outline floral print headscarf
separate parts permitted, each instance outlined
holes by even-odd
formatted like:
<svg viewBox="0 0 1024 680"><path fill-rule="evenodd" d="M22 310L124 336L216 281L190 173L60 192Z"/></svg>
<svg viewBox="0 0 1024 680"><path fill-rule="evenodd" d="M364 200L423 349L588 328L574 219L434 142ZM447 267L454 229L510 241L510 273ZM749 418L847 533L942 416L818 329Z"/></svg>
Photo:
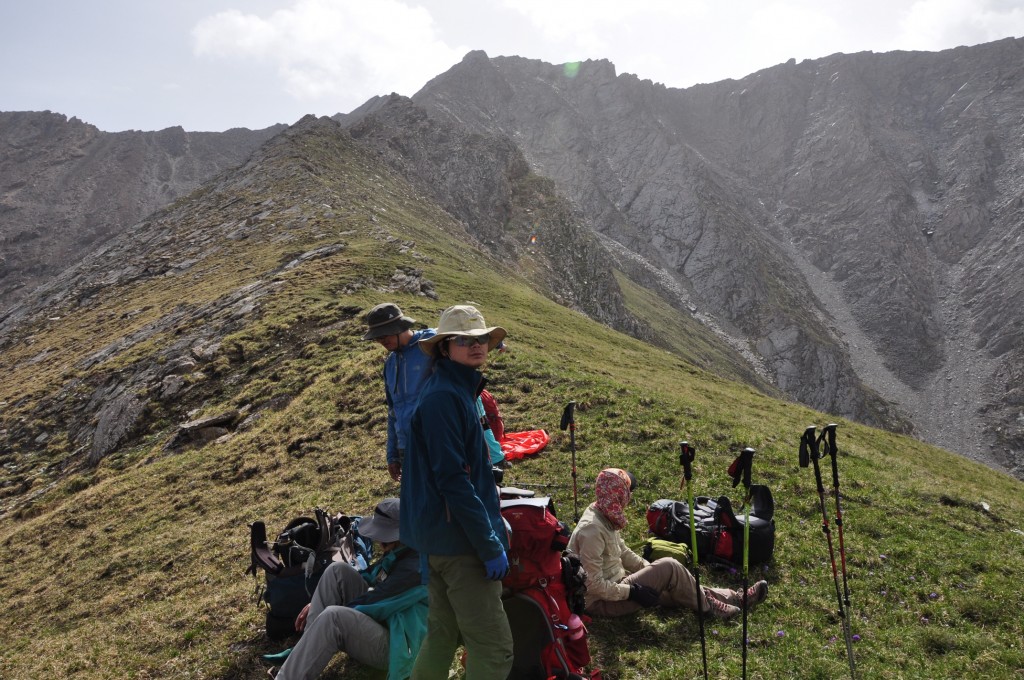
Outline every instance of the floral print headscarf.
<svg viewBox="0 0 1024 680"><path fill-rule="evenodd" d="M630 480L628 475L625 471L615 468L608 468L600 472L596 480L595 489L596 500L594 506L612 525L617 530L621 530L627 525L627 519L624 511L630 500Z"/></svg>

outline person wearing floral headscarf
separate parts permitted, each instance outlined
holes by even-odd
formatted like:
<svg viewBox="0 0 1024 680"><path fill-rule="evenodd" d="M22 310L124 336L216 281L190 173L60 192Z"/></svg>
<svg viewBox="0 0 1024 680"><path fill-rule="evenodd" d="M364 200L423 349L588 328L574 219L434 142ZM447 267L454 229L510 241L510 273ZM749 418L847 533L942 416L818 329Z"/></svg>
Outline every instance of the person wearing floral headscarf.
<svg viewBox="0 0 1024 680"><path fill-rule="evenodd" d="M627 524L626 510L636 483L633 475L619 468L607 468L598 474L595 486L596 500L584 512L570 539L568 548L577 553L587 574L586 614L600 617L615 617L633 613L641 609L657 606L697 608L697 591L694 577L675 559L667 557L651 562L646 561L627 546L620 534ZM702 587L700 595L703 611L713 617L725 620L741 612L742 592L725 589ZM758 604L767 596L768 584L762 580L748 588L748 605Z"/></svg>

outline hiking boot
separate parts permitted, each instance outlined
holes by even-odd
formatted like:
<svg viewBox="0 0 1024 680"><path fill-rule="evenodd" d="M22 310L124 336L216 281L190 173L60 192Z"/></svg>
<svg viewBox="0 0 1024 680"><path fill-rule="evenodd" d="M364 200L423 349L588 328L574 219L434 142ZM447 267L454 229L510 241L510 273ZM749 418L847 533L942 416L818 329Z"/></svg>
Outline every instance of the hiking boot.
<svg viewBox="0 0 1024 680"><path fill-rule="evenodd" d="M708 606L706 611L711 617L721 619L728 619L733 617L742 612L740 608L721 601L709 595L706 598Z"/></svg>
<svg viewBox="0 0 1024 680"><path fill-rule="evenodd" d="M749 608L760 603L767 597L768 591L768 583L764 580L760 580L752 586L747 589L747 602Z"/></svg>
<svg viewBox="0 0 1024 680"><path fill-rule="evenodd" d="M751 607L761 602L766 598L768 590L768 585L766 581L762 580L747 588L748 606ZM727 596L713 591L706 591L707 598L716 598L728 604L738 607L742 607L743 592L739 590L727 591Z"/></svg>

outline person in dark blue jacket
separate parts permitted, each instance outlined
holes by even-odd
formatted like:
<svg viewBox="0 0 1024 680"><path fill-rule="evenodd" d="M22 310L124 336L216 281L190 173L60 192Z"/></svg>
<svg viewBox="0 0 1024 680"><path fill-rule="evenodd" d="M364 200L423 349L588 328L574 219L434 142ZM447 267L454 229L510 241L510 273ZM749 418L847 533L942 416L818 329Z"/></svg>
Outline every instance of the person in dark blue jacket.
<svg viewBox="0 0 1024 680"><path fill-rule="evenodd" d="M367 330L361 339L376 341L389 352L384 368L385 396L388 407L386 457L389 475L397 482L401 479L402 463L408 440L409 422L421 388L429 372L430 357L417 349L420 341L434 337L435 330L430 328L417 331L410 330L416 321L403 314L397 304L388 302L373 307L366 315Z"/></svg>
<svg viewBox="0 0 1024 680"><path fill-rule="evenodd" d="M419 343L421 349L433 356L433 370L422 389L412 419L401 494L400 540L427 557L429 602L427 634L413 668L413 680L446 679L460 638L466 649L466 680L493 680L507 677L513 658L513 639L501 600L502 580L508 569L508 536L500 511L499 498L475 401L486 383L481 372L490 350L498 346L507 333L501 327L487 327L482 314L473 306L453 306L442 312L436 335Z"/></svg>

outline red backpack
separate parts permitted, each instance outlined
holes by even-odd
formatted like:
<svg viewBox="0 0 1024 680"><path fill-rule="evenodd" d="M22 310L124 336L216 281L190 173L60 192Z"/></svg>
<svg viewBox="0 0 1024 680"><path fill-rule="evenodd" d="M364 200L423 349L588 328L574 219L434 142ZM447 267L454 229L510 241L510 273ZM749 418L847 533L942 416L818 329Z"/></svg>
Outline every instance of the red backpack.
<svg viewBox="0 0 1024 680"><path fill-rule="evenodd" d="M509 571L502 584L513 590L520 590L532 586L561 580L562 568L561 555L568 544L569 532L550 510L550 499L546 497L502 501L501 513L510 528Z"/></svg>
<svg viewBox="0 0 1024 680"><path fill-rule="evenodd" d="M503 420L500 414L496 400L487 390L483 390L480 395L488 425L492 432L496 440L500 443L504 436L504 427Z"/></svg>
<svg viewBox="0 0 1024 680"><path fill-rule="evenodd" d="M501 513L510 527L509 572L502 584L511 591L502 600L514 638L514 657L511 677L563 678L600 680L602 674L596 669L585 675L585 669L591 662L585 623L590 621L583 613L586 576L577 557L567 550L569 529L555 517L549 497L536 498L517 498L502 501Z"/></svg>

